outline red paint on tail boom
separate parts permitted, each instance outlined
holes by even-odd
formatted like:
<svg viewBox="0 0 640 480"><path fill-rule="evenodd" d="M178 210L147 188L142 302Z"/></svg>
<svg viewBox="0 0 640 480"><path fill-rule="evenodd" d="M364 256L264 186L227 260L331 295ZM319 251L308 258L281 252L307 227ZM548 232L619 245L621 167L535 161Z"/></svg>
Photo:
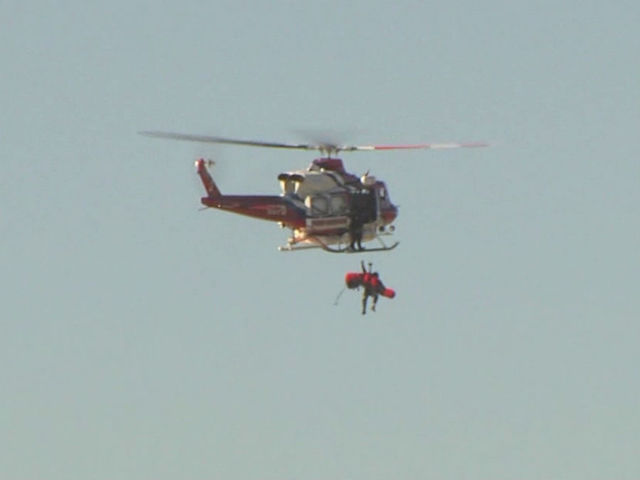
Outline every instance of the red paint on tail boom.
<svg viewBox="0 0 640 480"><path fill-rule="evenodd" d="M290 228L302 228L305 224L304 212L299 209L283 196L269 195L222 195L206 167L205 159L198 159L196 163L197 172L200 177L208 196L201 198L201 203L207 207L220 209L251 217L280 223Z"/></svg>

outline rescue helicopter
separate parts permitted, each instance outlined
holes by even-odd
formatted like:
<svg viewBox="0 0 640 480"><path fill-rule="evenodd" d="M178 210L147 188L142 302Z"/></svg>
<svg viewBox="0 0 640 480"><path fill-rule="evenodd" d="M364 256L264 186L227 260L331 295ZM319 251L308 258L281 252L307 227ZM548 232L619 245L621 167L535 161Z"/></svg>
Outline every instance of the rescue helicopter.
<svg viewBox="0 0 640 480"><path fill-rule="evenodd" d="M246 146L319 151L321 156L313 160L306 169L280 173L277 178L281 188L280 195L229 195L221 193L208 168L213 162L200 158L194 164L207 194L200 199L204 206L277 223L283 228L290 228L291 234L284 246L278 248L282 251L292 251L313 248L320 248L331 253L349 253L393 250L399 242L387 244L382 237L392 235L395 229L393 223L398 214L398 208L391 201L389 192L384 182L367 173L359 177L345 170L343 162L337 155L341 152L422 149L446 149L464 147L484 147L485 143L430 143L399 145L340 145L324 143L312 144L299 144L235 139L222 137L157 131L141 131L141 135L152 137L197 142ZM364 247L361 243L376 240L378 245Z"/></svg>

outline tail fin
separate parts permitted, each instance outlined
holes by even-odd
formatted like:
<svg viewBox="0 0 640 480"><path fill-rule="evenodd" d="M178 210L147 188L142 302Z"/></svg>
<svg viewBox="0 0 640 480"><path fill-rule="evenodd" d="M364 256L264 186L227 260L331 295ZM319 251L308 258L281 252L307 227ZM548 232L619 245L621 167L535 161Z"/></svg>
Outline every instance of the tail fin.
<svg viewBox="0 0 640 480"><path fill-rule="evenodd" d="M204 158L200 158L195 163L198 175L199 175L207 193L211 197L218 197L222 195L206 167Z"/></svg>

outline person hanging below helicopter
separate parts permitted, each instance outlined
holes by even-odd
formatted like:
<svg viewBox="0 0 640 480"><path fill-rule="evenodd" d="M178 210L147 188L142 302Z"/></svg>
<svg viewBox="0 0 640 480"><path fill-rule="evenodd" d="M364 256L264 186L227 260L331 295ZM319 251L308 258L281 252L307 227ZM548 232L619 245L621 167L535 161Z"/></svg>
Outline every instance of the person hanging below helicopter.
<svg viewBox="0 0 640 480"><path fill-rule="evenodd" d="M369 262L369 271L366 270L364 262L361 260L361 265L362 273L348 272L345 277L345 283L349 289L357 289L363 286L362 309L362 315L366 314L367 302L369 297L372 297L373 301L371 308L372 311L375 311L379 295L389 298L395 298L395 290L386 288L380 279L378 272L372 272L372 264Z"/></svg>

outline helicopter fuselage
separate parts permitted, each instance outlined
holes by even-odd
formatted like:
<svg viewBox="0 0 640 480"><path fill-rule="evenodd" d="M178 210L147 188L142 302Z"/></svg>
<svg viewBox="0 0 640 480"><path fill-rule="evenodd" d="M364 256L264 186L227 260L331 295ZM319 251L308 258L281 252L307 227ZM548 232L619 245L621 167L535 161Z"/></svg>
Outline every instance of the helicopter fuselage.
<svg viewBox="0 0 640 480"><path fill-rule="evenodd" d="M282 227L292 229L292 234L285 249L319 246L323 248L333 245L349 245L355 221L361 223L363 241L369 241L393 229L391 225L397 216L397 207L392 204L385 183L367 174L360 178L345 171L341 160L336 158L317 158L306 170L281 173L278 177L281 188L281 195L223 195L217 188L202 159L196 162L197 171L209 195L200 198L203 205L251 217L279 223Z"/></svg>

